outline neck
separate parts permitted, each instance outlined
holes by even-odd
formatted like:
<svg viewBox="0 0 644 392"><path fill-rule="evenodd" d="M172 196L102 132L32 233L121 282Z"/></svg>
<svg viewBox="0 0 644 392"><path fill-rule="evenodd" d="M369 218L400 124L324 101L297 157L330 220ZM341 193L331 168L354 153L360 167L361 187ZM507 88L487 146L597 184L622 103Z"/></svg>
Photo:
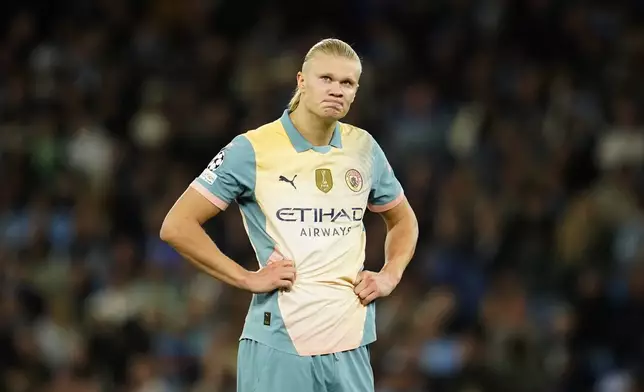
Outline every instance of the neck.
<svg viewBox="0 0 644 392"><path fill-rule="evenodd" d="M295 127L305 139L315 146L325 146L329 144L336 126L337 121L333 120L329 121L322 118L300 106L290 113L290 117Z"/></svg>

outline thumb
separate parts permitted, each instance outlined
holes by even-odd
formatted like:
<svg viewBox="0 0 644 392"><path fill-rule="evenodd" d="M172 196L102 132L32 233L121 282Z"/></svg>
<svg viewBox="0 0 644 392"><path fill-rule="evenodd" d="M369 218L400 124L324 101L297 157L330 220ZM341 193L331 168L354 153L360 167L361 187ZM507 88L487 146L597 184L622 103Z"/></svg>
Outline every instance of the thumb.
<svg viewBox="0 0 644 392"><path fill-rule="evenodd" d="M363 280L366 273L366 272L367 271L363 270L359 272L355 280L354 285L357 285Z"/></svg>

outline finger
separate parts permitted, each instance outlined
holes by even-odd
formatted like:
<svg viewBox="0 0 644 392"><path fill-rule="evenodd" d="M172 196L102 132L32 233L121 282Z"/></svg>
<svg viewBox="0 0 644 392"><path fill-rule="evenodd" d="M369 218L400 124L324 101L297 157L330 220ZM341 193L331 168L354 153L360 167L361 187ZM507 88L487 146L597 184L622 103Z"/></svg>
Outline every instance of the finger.
<svg viewBox="0 0 644 392"><path fill-rule="evenodd" d="M283 290L290 291L292 288L293 284L294 283L288 280L279 280L277 284L278 288Z"/></svg>
<svg viewBox="0 0 644 392"><path fill-rule="evenodd" d="M378 296L377 292L374 292L370 294L365 298L361 300L361 303L365 306L374 301L374 300L378 298Z"/></svg>
<svg viewBox="0 0 644 392"><path fill-rule="evenodd" d="M284 271L287 272L289 272L295 274L296 272L296 268L294 266L290 266L288 267L284 267Z"/></svg>
<svg viewBox="0 0 644 392"><path fill-rule="evenodd" d="M276 268L279 267L294 267L294 262L290 260L278 260L280 261L275 261L268 263L271 265Z"/></svg>
<svg viewBox="0 0 644 392"><path fill-rule="evenodd" d="M375 292L377 292L376 288L371 286L368 286L357 295L362 299L365 299L370 295Z"/></svg>
<svg viewBox="0 0 644 392"><path fill-rule="evenodd" d="M368 284L367 282L363 280L359 284L354 287L354 293L359 294L359 293L367 288Z"/></svg>
<svg viewBox="0 0 644 392"><path fill-rule="evenodd" d="M360 283L359 283L355 286L354 291L357 294L365 289L372 281L372 280L369 274L364 273L366 274L361 274L361 278Z"/></svg>
<svg viewBox="0 0 644 392"><path fill-rule="evenodd" d="M295 280L295 273L293 272L287 271L283 271L285 272L281 272L280 277L281 280L286 280L291 281L291 282Z"/></svg>
<svg viewBox="0 0 644 392"><path fill-rule="evenodd" d="M354 286L359 284L363 280L365 273L365 271L360 271L356 277L356 278L354 282Z"/></svg>
<svg viewBox="0 0 644 392"><path fill-rule="evenodd" d="M297 272L295 268L293 267L286 267L277 271L280 274L288 274L292 275L293 278L291 279L295 279L297 275Z"/></svg>

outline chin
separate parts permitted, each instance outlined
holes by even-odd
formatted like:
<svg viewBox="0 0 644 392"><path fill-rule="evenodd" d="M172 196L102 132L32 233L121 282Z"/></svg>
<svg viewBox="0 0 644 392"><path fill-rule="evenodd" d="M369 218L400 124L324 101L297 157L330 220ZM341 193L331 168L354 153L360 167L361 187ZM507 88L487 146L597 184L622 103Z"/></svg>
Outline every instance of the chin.
<svg viewBox="0 0 644 392"><path fill-rule="evenodd" d="M339 120L343 118L347 115L347 111L344 110L340 111L335 110L326 108L319 110L318 115L322 118L332 120Z"/></svg>

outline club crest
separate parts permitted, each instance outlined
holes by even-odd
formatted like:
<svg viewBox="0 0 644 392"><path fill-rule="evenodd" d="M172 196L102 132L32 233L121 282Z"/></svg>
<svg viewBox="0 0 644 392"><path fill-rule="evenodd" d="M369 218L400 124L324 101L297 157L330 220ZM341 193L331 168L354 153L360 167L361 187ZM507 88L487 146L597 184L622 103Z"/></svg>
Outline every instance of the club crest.
<svg viewBox="0 0 644 392"><path fill-rule="evenodd" d="M358 192L362 189L363 185L363 179L359 171L355 169L351 169L346 172L345 177L345 181L350 190L354 192Z"/></svg>

